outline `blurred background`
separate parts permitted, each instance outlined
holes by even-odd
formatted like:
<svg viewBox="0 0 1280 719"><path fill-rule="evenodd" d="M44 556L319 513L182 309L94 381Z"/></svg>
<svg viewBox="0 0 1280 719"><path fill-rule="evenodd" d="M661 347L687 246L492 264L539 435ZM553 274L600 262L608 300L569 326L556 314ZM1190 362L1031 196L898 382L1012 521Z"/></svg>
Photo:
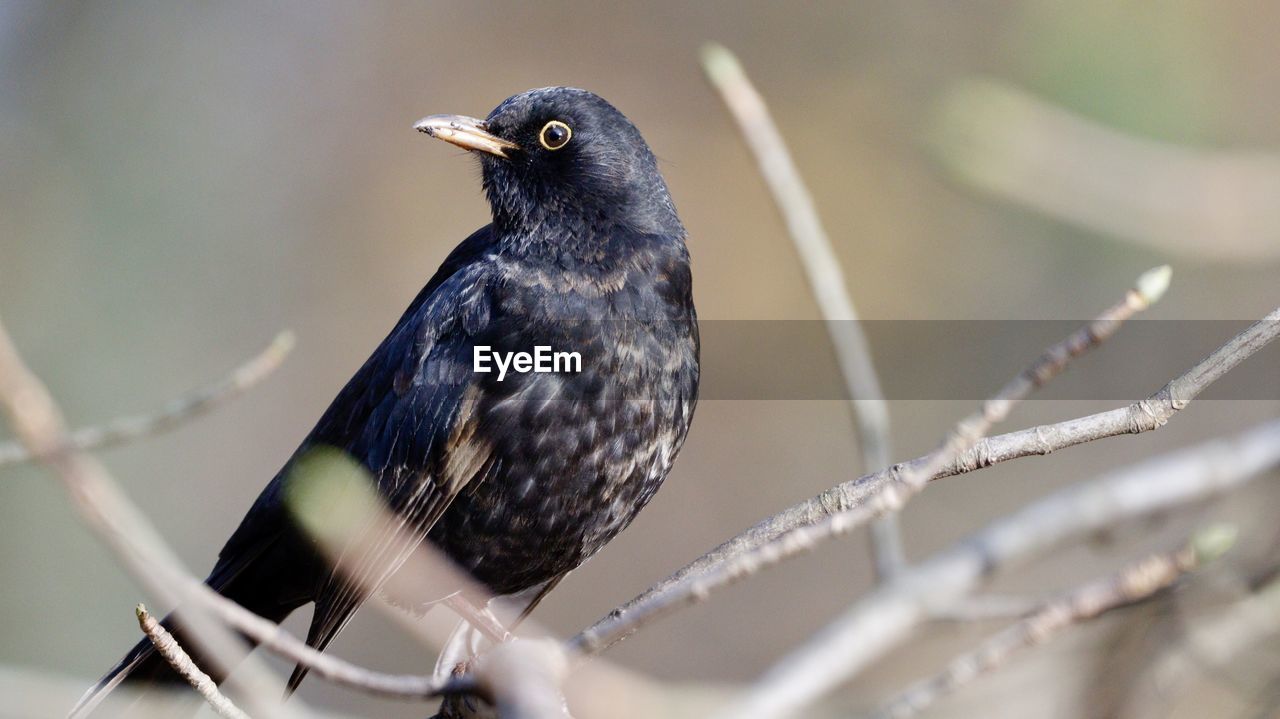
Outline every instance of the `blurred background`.
<svg viewBox="0 0 1280 719"><path fill-rule="evenodd" d="M190 566L202 573L252 500L455 243L489 220L473 159L409 129L426 113L485 114L503 98L528 88L563 83L597 91L631 117L654 148L690 234L698 311L705 320L811 320L818 315L791 245L737 131L698 67L698 49L710 39L734 49L768 101L822 212L862 316L878 320L1066 320L1087 318L1118 299L1141 271L1168 262L1175 280L1151 319L1252 320L1280 303L1280 5L1259 0L1017 2L595 3L91 3L3 1L0 18L0 314L77 426L151 408L226 371L288 327L300 343L286 365L258 390L175 432L102 455ZM859 460L846 405L840 401L716 399L705 401L668 484L630 530L562 584L535 616L568 635L741 528L858 473ZM1116 716L1157 644L1237 597L1241 578L1265 572L1278 552L1274 480L1216 504L1120 530L997 581L999 591L1047 593L1113 568L1143 549L1165 546L1206 515L1239 522L1242 546L1203 579L1155 604L1100 620L941 703L929 716ZM139 638L131 608L143 595L74 517L58 487L36 469L7 467L0 482L0 663L95 679ZM756 578L643 632L609 654L628 668L683 682L748 681L870 586L867 540L861 533ZM1260 398L1198 402L1156 434L1117 438L936 483L903 516L909 555L918 559L1054 488L1175 447L1235 431L1280 413L1280 354L1261 353ZM1271 637L1226 665L1185 676L1164 716L1269 716L1276 711L1280 644ZM833 699L834 714L867 707L990 632L993 626L935 624ZM375 612L360 613L331 650L356 662L398 672L427 672L434 659ZM891 401L897 459L921 455L974 403L946 397ZM1125 370L1136 382L1112 399L1030 401L1008 427L1065 419L1147 396L1171 376ZM366 698L310 680L301 695L322 706L383 717L422 717L422 706ZM1032 358L990 346L991 361L1013 373ZM1080 364L1103 374L1124 333ZM956 372L941 346L926 354L936 376ZM1195 338L1204 353L1240 328ZM304 632L306 611L288 624Z"/></svg>

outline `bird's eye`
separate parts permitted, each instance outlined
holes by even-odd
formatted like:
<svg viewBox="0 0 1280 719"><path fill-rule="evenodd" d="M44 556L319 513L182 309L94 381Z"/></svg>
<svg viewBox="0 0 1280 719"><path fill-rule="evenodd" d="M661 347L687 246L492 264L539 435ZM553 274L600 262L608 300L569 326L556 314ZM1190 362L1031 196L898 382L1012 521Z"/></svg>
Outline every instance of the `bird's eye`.
<svg viewBox="0 0 1280 719"><path fill-rule="evenodd" d="M572 129L566 124L558 120L552 120L545 124L541 130L539 136L539 140L541 145L548 150L557 150L563 147L568 143L572 136Z"/></svg>

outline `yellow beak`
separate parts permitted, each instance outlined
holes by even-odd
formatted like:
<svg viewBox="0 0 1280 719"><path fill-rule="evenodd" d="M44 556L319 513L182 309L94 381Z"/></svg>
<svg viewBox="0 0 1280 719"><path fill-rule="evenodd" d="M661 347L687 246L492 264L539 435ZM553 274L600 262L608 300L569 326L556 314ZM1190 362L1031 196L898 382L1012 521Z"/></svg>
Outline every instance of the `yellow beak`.
<svg viewBox="0 0 1280 719"><path fill-rule="evenodd" d="M484 122L474 118L457 115L431 115L414 124L414 128L431 136L470 151L480 151L503 158L507 158L506 150L520 149L518 145L488 132Z"/></svg>

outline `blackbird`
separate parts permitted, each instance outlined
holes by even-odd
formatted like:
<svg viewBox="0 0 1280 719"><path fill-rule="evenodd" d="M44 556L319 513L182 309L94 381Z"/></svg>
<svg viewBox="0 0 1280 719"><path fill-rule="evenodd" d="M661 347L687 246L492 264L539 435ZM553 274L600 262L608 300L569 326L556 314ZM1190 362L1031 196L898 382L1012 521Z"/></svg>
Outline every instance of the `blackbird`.
<svg viewBox="0 0 1280 719"><path fill-rule="evenodd" d="M221 551L206 584L263 617L279 622L308 601L316 604L306 642L324 650L375 587L395 571L398 561L369 550L352 563L367 582L362 585L336 573L284 506L289 468L309 450L324 446L342 450L368 470L391 513L416 543L427 539L495 595L520 595L531 609L556 583L628 526L663 483L685 439L695 408L699 376L699 339L684 230L650 149L635 126L607 101L583 89L552 87L523 92L500 103L485 120L449 115L429 115L414 128L471 152L479 159L492 220L452 250L373 354L347 383L283 469L268 484ZM85 695L71 716L87 715L108 691L123 682L149 684L182 682L145 639ZM578 353L578 363L510 361L520 353ZM292 690L307 672L299 666L288 684ZM351 544L377 548L378 536ZM508 357L505 374L496 366Z"/></svg>

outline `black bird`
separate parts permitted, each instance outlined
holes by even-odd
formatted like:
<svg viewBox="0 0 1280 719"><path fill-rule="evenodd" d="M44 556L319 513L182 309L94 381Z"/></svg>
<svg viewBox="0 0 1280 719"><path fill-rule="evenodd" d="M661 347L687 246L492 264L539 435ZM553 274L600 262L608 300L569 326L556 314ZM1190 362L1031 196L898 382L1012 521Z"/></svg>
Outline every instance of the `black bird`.
<svg viewBox="0 0 1280 719"><path fill-rule="evenodd" d="M607 101L585 90L553 86L521 93L502 102L486 119L437 115L420 120L415 129L471 151L479 158L492 221L453 249L374 353L348 382L286 465L266 487L222 550L206 584L261 616L278 622L307 602L316 603L307 642L323 650L366 598L366 591L334 573L311 538L293 523L283 499L290 466L312 447L341 448L367 469L403 530L438 547L496 595L527 595L530 608L564 577L625 528L662 485L689 429L696 402L699 374L699 342L685 234L653 155L635 126ZM86 695L71 715L83 716L120 682L173 683L181 681L144 639ZM492 353L533 352L539 346L580 355L580 366L552 372L476 371L477 347ZM363 555L357 563L375 585L397 569L393 558ZM306 674L300 667L289 682L292 690ZM359 545L377 546L376 536Z"/></svg>

